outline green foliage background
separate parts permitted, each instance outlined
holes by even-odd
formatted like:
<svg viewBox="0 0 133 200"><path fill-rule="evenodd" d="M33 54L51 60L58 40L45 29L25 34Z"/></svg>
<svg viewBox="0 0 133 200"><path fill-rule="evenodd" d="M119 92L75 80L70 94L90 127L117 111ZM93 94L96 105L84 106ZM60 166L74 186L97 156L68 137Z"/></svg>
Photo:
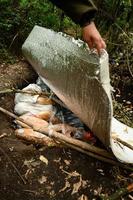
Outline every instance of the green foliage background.
<svg viewBox="0 0 133 200"><path fill-rule="evenodd" d="M77 27L70 19L63 15L63 13L47 0L1 0L0 3L0 48L4 47L9 48L12 43L20 47L22 43L35 24L46 27L51 28L57 31L69 29L73 30L75 34ZM100 7L96 20L99 27L104 34L110 27L114 26L113 29L116 25L116 33L120 31L118 27L119 26L125 31L133 30L133 9L132 5L131 0L106 0L102 1L99 1Z"/></svg>
<svg viewBox="0 0 133 200"><path fill-rule="evenodd" d="M32 29L36 24L42 26L46 27L51 28L57 31L63 30L63 28L67 28L72 26L75 27L75 24L69 19L63 15L62 11L58 9L52 4L49 1L45 0L18 0L20 1L14 0L1 0L0 3L0 50L1 56L5 54L5 49L10 49L15 50L15 53L20 50L20 48L23 42L26 38Z"/></svg>

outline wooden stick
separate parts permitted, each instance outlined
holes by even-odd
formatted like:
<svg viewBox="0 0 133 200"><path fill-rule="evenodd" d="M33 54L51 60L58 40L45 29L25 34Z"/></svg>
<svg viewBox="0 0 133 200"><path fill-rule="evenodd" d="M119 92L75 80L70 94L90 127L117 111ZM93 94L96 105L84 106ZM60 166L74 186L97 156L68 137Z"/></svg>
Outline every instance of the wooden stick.
<svg viewBox="0 0 133 200"><path fill-rule="evenodd" d="M109 163L113 165L121 166L121 163L118 163L117 161L104 157L100 155L94 154L93 152L85 151L84 149L80 149L79 147L74 146L70 144L66 144L66 146L70 146L69 147L78 151L87 155L95 158L104 162ZM126 168L129 169L129 167ZM132 167L131 170L133 170ZM123 164L122 165L123 167Z"/></svg>
<svg viewBox="0 0 133 200"><path fill-rule="evenodd" d="M125 188L122 188L117 191L109 197L105 197L101 196L100 197L101 200L116 200L121 197L133 191L133 183L129 185Z"/></svg>
<svg viewBox="0 0 133 200"><path fill-rule="evenodd" d="M16 115L1 107L0 106L0 111L9 116L21 122L21 125L22 123L25 127L26 128L31 128L31 127L27 125L23 119L21 119Z"/></svg>
<svg viewBox="0 0 133 200"><path fill-rule="evenodd" d="M58 140L60 140L68 143L72 145L78 146L78 147L88 151L90 151L99 155L101 155L108 158L113 159L115 158L110 154L110 153L103 149L93 146L89 144L73 138L65 136L64 134L57 133L56 131L52 130L51 129L49 133L45 133L45 131L43 129L42 127L42 129L37 131L42 132L47 135Z"/></svg>
<svg viewBox="0 0 133 200"><path fill-rule="evenodd" d="M26 90L14 89L15 88L11 89L7 89L0 91L0 94L4 94L13 93L24 93L34 95L41 95L45 96L50 95L50 93L40 92L36 92L35 90L35 92L28 90L24 91Z"/></svg>
<svg viewBox="0 0 133 200"><path fill-rule="evenodd" d="M111 159L104 157L100 155L98 155L92 152L86 151L85 150L80 148L76 146L74 146L70 144L65 144L64 142L64 144L72 149L74 149L80 152L92 157L97 159L106 163L110 163L110 164L118 166L123 168L129 170L133 171L133 168L129 167L125 165L123 165L123 164Z"/></svg>
<svg viewBox="0 0 133 200"><path fill-rule="evenodd" d="M75 145L81 148L95 153L103 156L109 158L114 159L114 158L110 153L105 150L91 145L76 139L70 138L53 130L54 129L49 130L50 126L48 127L42 127L40 128L31 126L31 124L28 124L25 120L20 118L14 114L1 107L0 106L0 111L11 117L12 117L17 120L29 126L28 127L28 128L32 128L35 131L40 132L48 136L58 140L58 139L73 145ZM54 127L54 125L51 126Z"/></svg>
<svg viewBox="0 0 133 200"><path fill-rule="evenodd" d="M8 111L1 107L0 106L0 111L8 115L9 116L14 118L20 121L21 123L21 121L26 124L35 131L40 132L48 136L54 138L52 139L57 139L59 141L64 143L72 148L77 150L83 153L85 152L83 151L88 151L91 153L87 155L94 157L93 153L94 154L96 154L95 157L95 158L99 159L99 155L101 160L108 163L115 164L122 167L123 168L128 169L132 171L133 171L133 168L129 167L124 164L122 164L116 161L116 159L109 153L106 150L95 147L84 142L80 141L76 139L70 138L53 130L50 130L49 127L41 128L35 128L26 122L25 120L18 117L12 113ZM109 161L110 159L111 161L111 162ZM112 162L113 161L115 162Z"/></svg>
<svg viewBox="0 0 133 200"><path fill-rule="evenodd" d="M116 141L122 144L132 150L133 150L133 146L124 141L119 138L115 138Z"/></svg>
<svg viewBox="0 0 133 200"><path fill-rule="evenodd" d="M16 172L23 182L25 185L26 183L26 181L22 176L19 171L14 164L10 158L2 148L0 146L0 150L4 155L10 163Z"/></svg>
<svg viewBox="0 0 133 200"><path fill-rule="evenodd" d="M11 89L7 89L0 91L0 94L4 94L15 93L21 93L33 95L37 95L41 96L48 97L56 103L65 108L67 108L67 107L63 102L56 98L51 96L51 94L47 92L35 92L28 90L30 91L26 90L28 91L17 89L13 89L15 88Z"/></svg>
<svg viewBox="0 0 133 200"><path fill-rule="evenodd" d="M8 134L4 133L0 135L0 139L1 139L7 136L7 135Z"/></svg>

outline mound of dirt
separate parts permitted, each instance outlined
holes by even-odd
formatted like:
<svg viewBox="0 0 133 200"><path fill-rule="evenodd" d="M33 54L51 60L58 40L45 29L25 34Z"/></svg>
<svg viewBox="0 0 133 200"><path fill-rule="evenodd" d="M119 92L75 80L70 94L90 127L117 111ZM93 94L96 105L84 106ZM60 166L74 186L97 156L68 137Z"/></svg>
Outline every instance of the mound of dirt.
<svg viewBox="0 0 133 200"><path fill-rule="evenodd" d="M11 88L21 88L30 83L35 81L37 77L37 75L30 65L26 62L25 61L21 61L21 62L16 63L12 65L4 64L0 65L0 91L3 90Z"/></svg>

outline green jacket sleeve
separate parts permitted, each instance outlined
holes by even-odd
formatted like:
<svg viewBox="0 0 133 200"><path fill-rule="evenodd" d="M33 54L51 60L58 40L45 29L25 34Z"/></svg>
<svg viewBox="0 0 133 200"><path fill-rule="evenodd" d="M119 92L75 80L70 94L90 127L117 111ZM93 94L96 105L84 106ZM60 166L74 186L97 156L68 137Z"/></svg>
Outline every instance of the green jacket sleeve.
<svg viewBox="0 0 133 200"><path fill-rule="evenodd" d="M49 0L52 2L57 6L63 10L74 22L81 25L82 26L84 26L84 24L92 20L94 17L97 10L97 8L93 2L93 0Z"/></svg>

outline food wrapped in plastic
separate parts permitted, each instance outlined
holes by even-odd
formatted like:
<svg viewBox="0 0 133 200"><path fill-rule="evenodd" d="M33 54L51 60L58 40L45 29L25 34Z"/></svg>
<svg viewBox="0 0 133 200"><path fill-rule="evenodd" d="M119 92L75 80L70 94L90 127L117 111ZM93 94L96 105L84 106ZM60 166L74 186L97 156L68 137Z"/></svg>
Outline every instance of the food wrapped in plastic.
<svg viewBox="0 0 133 200"><path fill-rule="evenodd" d="M32 95L32 92L36 92L40 93L42 91L40 86L39 86L36 84L29 84L27 87L23 88L22 92L23 91L31 92L31 94L29 93L16 93L15 98L15 105L14 109L15 113L19 114L17 115L22 115L28 113L34 114L34 115L44 111L53 111L53 106L51 104L53 103L45 105L47 104L45 102L44 106L43 104L38 102L39 94L36 94Z"/></svg>

